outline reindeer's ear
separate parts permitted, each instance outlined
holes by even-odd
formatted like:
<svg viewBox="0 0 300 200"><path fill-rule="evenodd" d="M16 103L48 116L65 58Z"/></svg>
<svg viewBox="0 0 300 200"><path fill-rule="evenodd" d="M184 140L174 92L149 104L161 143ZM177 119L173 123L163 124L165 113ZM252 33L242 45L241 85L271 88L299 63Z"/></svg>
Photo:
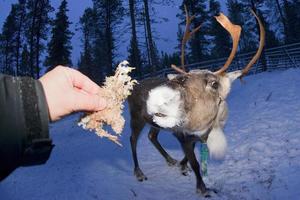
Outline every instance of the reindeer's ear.
<svg viewBox="0 0 300 200"><path fill-rule="evenodd" d="M226 75L230 81L231 83L242 75L242 71L241 70L237 70L237 71L230 72L226 74Z"/></svg>
<svg viewBox="0 0 300 200"><path fill-rule="evenodd" d="M231 89L232 82L238 78L242 75L242 71L240 70L236 70L238 71L228 72L230 73L225 73L224 76L221 76L220 81L222 83L220 83L222 87L220 87L220 96L224 99L226 99Z"/></svg>
<svg viewBox="0 0 300 200"><path fill-rule="evenodd" d="M168 80L172 80L176 78L178 75L179 74L167 74L167 76Z"/></svg>

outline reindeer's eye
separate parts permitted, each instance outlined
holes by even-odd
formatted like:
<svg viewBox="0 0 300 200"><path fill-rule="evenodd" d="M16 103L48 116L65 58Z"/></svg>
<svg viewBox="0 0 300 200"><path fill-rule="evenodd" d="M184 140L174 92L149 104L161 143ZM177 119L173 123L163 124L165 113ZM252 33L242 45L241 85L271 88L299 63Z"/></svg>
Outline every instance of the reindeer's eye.
<svg viewBox="0 0 300 200"><path fill-rule="evenodd" d="M211 84L211 87L217 90L219 85L217 81L213 81L209 84Z"/></svg>

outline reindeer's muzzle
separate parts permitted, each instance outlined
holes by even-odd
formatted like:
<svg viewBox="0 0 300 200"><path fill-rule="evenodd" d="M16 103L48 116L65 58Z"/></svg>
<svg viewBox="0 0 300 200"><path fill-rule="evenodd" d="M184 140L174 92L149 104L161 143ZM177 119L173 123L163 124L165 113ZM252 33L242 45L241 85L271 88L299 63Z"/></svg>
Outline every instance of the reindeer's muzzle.
<svg viewBox="0 0 300 200"><path fill-rule="evenodd" d="M183 112L182 105L183 105L180 93L179 91L171 88L167 86L163 85L155 88L150 91L148 96L147 103L147 113L153 118L153 122L163 128L172 128L181 124L184 118L183 117Z"/></svg>

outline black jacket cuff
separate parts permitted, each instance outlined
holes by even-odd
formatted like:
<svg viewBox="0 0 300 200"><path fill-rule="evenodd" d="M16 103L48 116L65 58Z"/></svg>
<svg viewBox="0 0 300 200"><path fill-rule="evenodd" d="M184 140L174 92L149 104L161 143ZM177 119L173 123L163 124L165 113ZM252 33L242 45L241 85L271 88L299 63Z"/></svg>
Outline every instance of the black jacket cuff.
<svg viewBox="0 0 300 200"><path fill-rule="evenodd" d="M24 141L24 153L22 158L21 165L24 166L43 164L48 160L52 150L53 146L52 141L49 137L49 130L48 126L49 124L49 120L48 107L43 88L40 82L36 80L30 79L22 79L20 86L22 91L27 95L23 95L23 104L25 121L27 130L25 136Z"/></svg>

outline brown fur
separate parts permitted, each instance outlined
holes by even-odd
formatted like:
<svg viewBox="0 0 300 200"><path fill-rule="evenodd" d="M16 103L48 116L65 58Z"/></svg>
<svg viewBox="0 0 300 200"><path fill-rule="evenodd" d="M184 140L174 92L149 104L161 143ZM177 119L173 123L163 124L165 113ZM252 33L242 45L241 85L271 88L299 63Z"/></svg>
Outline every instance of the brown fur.
<svg viewBox="0 0 300 200"><path fill-rule="evenodd" d="M209 128L208 126L211 126L212 121L215 117L218 109L218 101L219 95L215 92L206 87L207 78L215 80L218 80L217 77L211 74L207 75L208 74L190 74L184 85L182 87L181 92L183 96L184 102L184 107L186 114L186 122L184 129L192 132L202 130Z"/></svg>

